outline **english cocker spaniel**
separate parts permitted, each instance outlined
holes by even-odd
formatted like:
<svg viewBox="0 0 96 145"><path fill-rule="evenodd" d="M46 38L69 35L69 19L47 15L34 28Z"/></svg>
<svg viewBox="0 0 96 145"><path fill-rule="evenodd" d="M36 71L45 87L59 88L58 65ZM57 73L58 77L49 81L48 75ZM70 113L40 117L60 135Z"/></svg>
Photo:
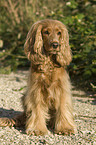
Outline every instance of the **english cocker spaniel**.
<svg viewBox="0 0 96 145"><path fill-rule="evenodd" d="M59 21L46 19L46 20L39 21L32 25L32 26L27 36L26 41L24 46L25 52L28 58L31 62L31 66L29 74L28 85L26 95L22 98L23 102L24 112L21 116L11 119L5 118L1 118L0 121L0 126L8 126L6 125L12 126L16 126L25 125L26 131L26 133L30 134L39 135L43 135L48 133L48 129L55 132L56 133L67 134L74 133L75 127L73 116L71 92L71 86L68 74L66 70L66 66L69 65L72 59L71 51L69 45L69 39L68 32L64 24Z"/></svg>

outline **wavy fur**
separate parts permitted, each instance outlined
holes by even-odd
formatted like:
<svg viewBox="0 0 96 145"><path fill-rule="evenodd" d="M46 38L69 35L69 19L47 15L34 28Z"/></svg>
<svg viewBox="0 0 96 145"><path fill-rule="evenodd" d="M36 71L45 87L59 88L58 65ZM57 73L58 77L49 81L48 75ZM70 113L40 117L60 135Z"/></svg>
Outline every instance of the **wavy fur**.
<svg viewBox="0 0 96 145"><path fill-rule="evenodd" d="M37 23L33 24L27 36L26 41L24 47L25 53L30 61L31 61L31 66L29 74L28 85L26 94L23 98L22 100L24 109L24 112L21 118L19 117L19 121L18 122L18 117L12 120L13 119L8 120L6 118L5 120L1 118L0 120L0 124L4 126L4 120L8 124L20 126L20 122L21 120L21 124L25 125L26 131L26 133L30 134L41 135L46 134L48 133L48 129L50 129L57 133L67 134L70 133L74 133L75 126L73 117L71 88L70 80L68 74L66 70L66 66L70 64L72 58L70 46L69 48L69 39L68 32L65 26L60 22L56 20L46 20L38 21Z"/></svg>

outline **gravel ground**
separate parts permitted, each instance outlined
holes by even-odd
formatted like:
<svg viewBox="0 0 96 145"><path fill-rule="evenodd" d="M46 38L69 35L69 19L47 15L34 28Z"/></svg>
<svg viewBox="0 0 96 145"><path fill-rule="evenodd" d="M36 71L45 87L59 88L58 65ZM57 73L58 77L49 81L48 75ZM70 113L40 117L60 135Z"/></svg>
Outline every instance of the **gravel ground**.
<svg viewBox="0 0 96 145"><path fill-rule="evenodd" d="M73 100L74 112L75 120L77 128L77 132L75 135L67 136L59 135L55 134L51 134L43 136L29 136L25 133L23 129L17 128L11 127L13 128L5 127L0 127L0 145L30 145L28 144L35 145L95 145L96 143L96 103L94 99L95 98L90 97L80 90L76 90L74 86L73 89ZM21 102L21 98L26 88L27 83L26 83L28 72L24 71L18 71L16 74L12 73L9 75L0 74L0 117L4 116L11 117L19 113L23 110Z"/></svg>

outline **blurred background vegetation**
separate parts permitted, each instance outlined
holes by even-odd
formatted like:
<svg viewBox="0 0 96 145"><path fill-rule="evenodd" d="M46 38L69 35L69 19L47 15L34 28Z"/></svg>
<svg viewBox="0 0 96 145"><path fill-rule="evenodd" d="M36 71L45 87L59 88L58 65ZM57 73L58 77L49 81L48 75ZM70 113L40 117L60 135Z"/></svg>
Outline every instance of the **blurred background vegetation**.
<svg viewBox="0 0 96 145"><path fill-rule="evenodd" d="M95 82L96 70L96 34L95 36L96 28L96 0L0 0L0 72L3 73L10 73L11 71L15 71L19 68L24 68L29 67L30 61L29 63L24 53L24 44L26 37L27 34L30 28L33 23L39 20L45 19L47 18L60 20L62 22L67 26L69 32L70 38L70 44L73 54L73 60L69 67L69 69L71 76L74 76L78 78L77 85L79 81L83 79L83 83L87 84L91 88L96 88Z"/></svg>

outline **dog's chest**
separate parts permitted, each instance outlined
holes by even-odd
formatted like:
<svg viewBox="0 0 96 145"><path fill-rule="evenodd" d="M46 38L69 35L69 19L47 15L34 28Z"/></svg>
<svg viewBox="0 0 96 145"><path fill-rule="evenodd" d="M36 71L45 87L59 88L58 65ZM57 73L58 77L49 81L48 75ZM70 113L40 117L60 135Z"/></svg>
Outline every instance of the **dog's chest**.
<svg viewBox="0 0 96 145"><path fill-rule="evenodd" d="M58 81L59 79L60 81L64 73L64 69L62 68L54 68L54 70L52 71L50 71L46 73L41 73L40 77L41 79L40 78L41 82L45 82L48 86L51 86L53 83Z"/></svg>
<svg viewBox="0 0 96 145"><path fill-rule="evenodd" d="M52 98L56 97L53 95L57 95L55 93L57 89L58 89L58 92L59 90L58 88L63 84L61 82L61 75L57 73L59 72L54 72L56 73L52 72L54 73L48 75L44 74L41 75L41 87L43 90L43 92L47 91L48 97Z"/></svg>
<svg viewBox="0 0 96 145"><path fill-rule="evenodd" d="M52 72L47 73L49 72L46 73L42 73L41 76L41 84L44 85L47 90L48 87L49 89L51 85L56 82L59 78L60 77L56 76L56 73L52 74L54 73Z"/></svg>

